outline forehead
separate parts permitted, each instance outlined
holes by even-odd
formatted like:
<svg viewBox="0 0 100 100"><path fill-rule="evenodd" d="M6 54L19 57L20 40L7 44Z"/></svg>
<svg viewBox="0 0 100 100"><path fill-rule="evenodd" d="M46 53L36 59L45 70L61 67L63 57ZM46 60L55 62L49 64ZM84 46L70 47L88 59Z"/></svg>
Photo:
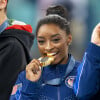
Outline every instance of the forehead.
<svg viewBox="0 0 100 100"><path fill-rule="evenodd" d="M39 28L37 36L39 37L40 36L48 36L46 37L51 36L57 34L62 35L66 35L66 32L63 30L58 26L54 24L45 24L43 25Z"/></svg>

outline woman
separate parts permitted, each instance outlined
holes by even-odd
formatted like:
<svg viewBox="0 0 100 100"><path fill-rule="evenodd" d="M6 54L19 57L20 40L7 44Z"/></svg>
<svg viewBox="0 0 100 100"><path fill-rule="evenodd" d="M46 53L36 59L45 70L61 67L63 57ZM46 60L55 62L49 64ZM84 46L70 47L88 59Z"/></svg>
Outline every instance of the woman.
<svg viewBox="0 0 100 100"><path fill-rule="evenodd" d="M75 61L75 60L72 55L68 53L68 49L70 44L72 41L72 36L70 32L69 23L65 18L60 15L62 15L66 12L61 13L62 10L61 9L59 10L60 14L55 13L51 14L48 15L39 21L37 27L36 32L36 36L38 44L38 47L40 51L42 57L42 60L41 60L39 59L34 59L27 65L26 69L27 70L20 73L17 81L15 86L14 86L11 99L14 100L14 99L17 100L77 100L77 99L73 91L73 85L76 75L77 67L79 64L79 62ZM45 57L50 57L52 58L51 63L50 63L44 67L45 63L41 63L43 59L43 58L47 58ZM93 45L95 44L90 44Z"/></svg>

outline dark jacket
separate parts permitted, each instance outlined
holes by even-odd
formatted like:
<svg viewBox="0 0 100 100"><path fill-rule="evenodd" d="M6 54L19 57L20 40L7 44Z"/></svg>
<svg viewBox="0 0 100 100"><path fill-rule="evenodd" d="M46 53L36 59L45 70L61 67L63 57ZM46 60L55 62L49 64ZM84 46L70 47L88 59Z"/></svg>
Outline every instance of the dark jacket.
<svg viewBox="0 0 100 100"><path fill-rule="evenodd" d="M28 31L16 29L6 29L8 30L4 30L0 35L0 100L10 100L8 99L10 94L12 90L12 87L15 83L18 73L24 69L26 64L28 64L31 59L30 56L29 52L31 47L33 43L34 36L30 33Z"/></svg>

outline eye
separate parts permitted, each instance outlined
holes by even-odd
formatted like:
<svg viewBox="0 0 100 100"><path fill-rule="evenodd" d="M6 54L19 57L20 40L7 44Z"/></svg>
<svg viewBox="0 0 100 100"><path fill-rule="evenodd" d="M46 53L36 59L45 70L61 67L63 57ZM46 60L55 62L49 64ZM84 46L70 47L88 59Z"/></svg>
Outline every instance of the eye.
<svg viewBox="0 0 100 100"><path fill-rule="evenodd" d="M60 41L60 39L56 38L56 39L51 40L56 43Z"/></svg>
<svg viewBox="0 0 100 100"><path fill-rule="evenodd" d="M44 44L45 41L43 40L38 40L39 45L40 44Z"/></svg>

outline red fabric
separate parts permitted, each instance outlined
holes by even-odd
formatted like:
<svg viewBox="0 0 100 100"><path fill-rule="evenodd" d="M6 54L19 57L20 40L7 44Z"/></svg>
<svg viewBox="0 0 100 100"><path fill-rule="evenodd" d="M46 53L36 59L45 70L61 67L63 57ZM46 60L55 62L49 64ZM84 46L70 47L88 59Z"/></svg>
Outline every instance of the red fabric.
<svg viewBox="0 0 100 100"><path fill-rule="evenodd" d="M13 26L8 26L6 29L6 30L11 29L15 29L24 30L29 32L32 33L32 29L31 25L11 25Z"/></svg>

